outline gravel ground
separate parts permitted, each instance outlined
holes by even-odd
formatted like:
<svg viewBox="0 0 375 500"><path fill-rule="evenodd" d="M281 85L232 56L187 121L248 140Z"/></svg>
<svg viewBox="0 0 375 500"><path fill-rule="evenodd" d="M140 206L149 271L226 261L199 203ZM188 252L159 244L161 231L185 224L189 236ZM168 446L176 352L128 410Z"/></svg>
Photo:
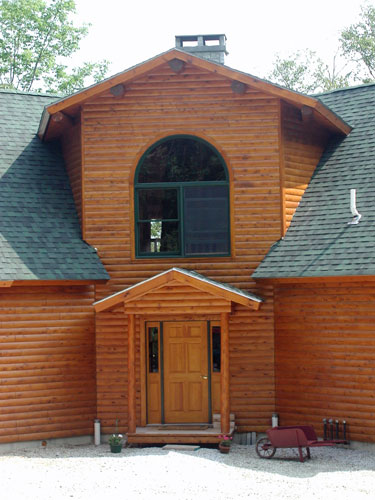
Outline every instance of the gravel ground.
<svg viewBox="0 0 375 500"><path fill-rule="evenodd" d="M49 447L0 454L0 500L94 499L106 500L110 498L129 499L195 499L199 498L221 500L249 498L313 499L336 500L368 498L375 499L375 456L374 452L338 448L312 449L312 459L301 464L294 450L278 450L274 458L270 460L259 459L256 455L254 446L244 446L233 444L229 455L220 454L217 449L201 448L196 451L169 451L154 447L146 448L126 448L119 454L110 454L108 445L90 446Z"/></svg>

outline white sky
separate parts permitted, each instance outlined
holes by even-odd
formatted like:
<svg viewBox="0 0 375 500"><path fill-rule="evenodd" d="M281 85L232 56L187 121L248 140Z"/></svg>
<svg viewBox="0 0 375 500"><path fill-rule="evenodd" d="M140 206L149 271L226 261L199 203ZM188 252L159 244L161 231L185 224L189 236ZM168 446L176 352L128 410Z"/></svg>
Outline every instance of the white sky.
<svg viewBox="0 0 375 500"><path fill-rule="evenodd" d="M227 37L227 49L229 53L225 61L225 65L262 77L270 72L276 52L285 57L288 53L307 48L315 51L329 64L337 50L340 30L358 20L363 0L202 0L76 0L77 8L76 24L84 22L92 24L89 35L81 44L81 50L73 62L78 64L86 60L96 61L107 58L111 63L110 74L114 74L150 58L173 47L175 35L225 33ZM367 3L374 4L375 0L368 0Z"/></svg>

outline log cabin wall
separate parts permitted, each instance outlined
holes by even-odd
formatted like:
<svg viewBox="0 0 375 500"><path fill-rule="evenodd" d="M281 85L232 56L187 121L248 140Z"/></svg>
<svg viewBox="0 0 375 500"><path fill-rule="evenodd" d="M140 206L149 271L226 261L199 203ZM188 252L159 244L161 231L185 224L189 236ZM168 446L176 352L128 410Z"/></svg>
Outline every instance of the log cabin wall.
<svg viewBox="0 0 375 500"><path fill-rule="evenodd" d="M61 141L63 155L66 168L78 216L82 227L82 159L81 136L81 127L79 123L66 129Z"/></svg>
<svg viewBox="0 0 375 500"><path fill-rule="evenodd" d="M308 185L312 175L327 144L329 137L328 131L317 124L314 120L312 115L305 116L300 110L286 103L282 103L281 109L282 123L282 145L284 170L283 174L282 201L284 217L283 226L283 233L284 235L289 226L295 211Z"/></svg>
<svg viewBox="0 0 375 500"><path fill-rule="evenodd" d="M108 93L83 105L82 129L85 158L85 210L86 240L97 248L102 261L112 278L108 287L97 287L97 299L104 297L110 293L150 277L175 265L195 269L214 279L221 280L248 289L252 287L249 277L272 243L280 237L280 211L278 121L279 111L278 100L250 89L242 96L231 91L231 81L216 74L188 65L182 74L175 75L166 63L142 78L126 85L125 97L117 98ZM202 259L134 259L134 251L132 185L137 162L144 151L160 138L177 133L189 133L205 138L221 152L234 176L231 180L233 217L232 222L232 240L234 251L232 258Z"/></svg>
<svg viewBox="0 0 375 500"><path fill-rule="evenodd" d="M166 63L143 77L127 84L124 97L115 98L109 92L83 105L82 116L82 142L85 153L84 168L84 204L86 240L97 249L100 257L112 279L108 285L97 287L97 300L175 266L193 269L211 278L259 293L249 277L272 244L280 237L279 134L279 100L249 88L244 95L235 94L231 88L231 81L219 75L188 65L182 74L174 74ZM148 147L162 137L177 133L185 133L200 136L213 144L223 156L232 175L231 181L232 233L233 257L186 259L176 258L134 259L133 192L133 179L137 162ZM242 430L253 430L268 425L274 405L272 293L267 292L268 301L259 312L240 310L231 318L231 359L232 363L231 384L232 411L238 413L237 423ZM98 415L103 421L104 431L112 432L116 417L124 420L126 408L126 325L118 314L109 312L98 315L97 333ZM112 364L110 352L121 357L122 362Z"/></svg>
<svg viewBox="0 0 375 500"><path fill-rule="evenodd" d="M127 323L127 315L125 315L122 307L109 311L96 314L96 353L97 375L97 414L101 421L101 431L108 434L115 432L115 422L118 418L119 431L127 432L128 396L127 390L128 382L128 361L127 348L128 344ZM137 381L139 382L140 364L140 358L139 335L137 335L138 342L136 344ZM137 394L138 422L140 418L140 387L138 383L136 394ZM137 331L139 328L139 319L136 323Z"/></svg>
<svg viewBox="0 0 375 500"><path fill-rule="evenodd" d="M322 435L322 418L328 418L347 421L350 440L370 442L375 442L374 386L375 374L375 339L374 335L375 313L375 283L354 283L307 284L278 286L275 292L275 317L276 331L275 338L276 360L276 409L280 416L280 425L311 424Z"/></svg>
<svg viewBox="0 0 375 500"><path fill-rule="evenodd" d="M235 413L238 432L261 431L270 423L270 417L274 409L273 322L272 288L263 288L263 296L269 299L260 310L249 313L247 309L237 305L230 317L229 331L230 335L230 397L231 411ZM97 409L104 433L114 433L116 418L121 432L127 432L128 428L127 416L128 412L127 386L128 382L127 353L128 340L127 325L127 317L121 306L109 311L98 313L96 317L97 381ZM141 424L141 416L142 378L141 373L141 336L145 335L144 324L151 316L137 317L135 322L136 330L136 397L137 425ZM159 315L152 316L156 321L169 320L190 320L197 319L196 315L183 315L181 310L178 315L166 315L161 311ZM199 319L210 320L216 323L221 319L219 314L202 314Z"/></svg>
<svg viewBox="0 0 375 500"><path fill-rule="evenodd" d="M96 415L95 358L94 319L92 305L94 294L93 286L54 287L50 286L28 287L14 286L0 291L0 443L85 435L93 434L93 420Z"/></svg>

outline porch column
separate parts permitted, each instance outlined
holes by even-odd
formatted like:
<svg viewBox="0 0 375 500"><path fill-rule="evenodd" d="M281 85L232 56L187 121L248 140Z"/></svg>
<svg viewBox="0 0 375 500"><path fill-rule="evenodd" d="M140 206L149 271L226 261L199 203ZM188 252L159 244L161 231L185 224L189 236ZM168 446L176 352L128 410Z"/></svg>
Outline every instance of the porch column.
<svg viewBox="0 0 375 500"><path fill-rule="evenodd" d="M229 313L221 313L221 432L227 434L230 430L230 412L229 389Z"/></svg>
<svg viewBox="0 0 375 500"><path fill-rule="evenodd" d="M128 433L135 433L136 429L136 408L135 385L135 319L134 314L129 314L128 317Z"/></svg>

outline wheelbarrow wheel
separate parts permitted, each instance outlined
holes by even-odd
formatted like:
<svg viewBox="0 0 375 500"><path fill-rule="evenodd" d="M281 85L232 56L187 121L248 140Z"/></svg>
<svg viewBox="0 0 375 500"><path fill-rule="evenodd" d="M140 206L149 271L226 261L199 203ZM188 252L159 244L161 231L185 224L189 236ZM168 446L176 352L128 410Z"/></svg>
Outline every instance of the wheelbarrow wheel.
<svg viewBox="0 0 375 500"><path fill-rule="evenodd" d="M261 458L265 458L270 459L274 456L276 452L276 448L273 447L270 441L267 437L266 437L259 439L256 444L256 451L257 455Z"/></svg>

